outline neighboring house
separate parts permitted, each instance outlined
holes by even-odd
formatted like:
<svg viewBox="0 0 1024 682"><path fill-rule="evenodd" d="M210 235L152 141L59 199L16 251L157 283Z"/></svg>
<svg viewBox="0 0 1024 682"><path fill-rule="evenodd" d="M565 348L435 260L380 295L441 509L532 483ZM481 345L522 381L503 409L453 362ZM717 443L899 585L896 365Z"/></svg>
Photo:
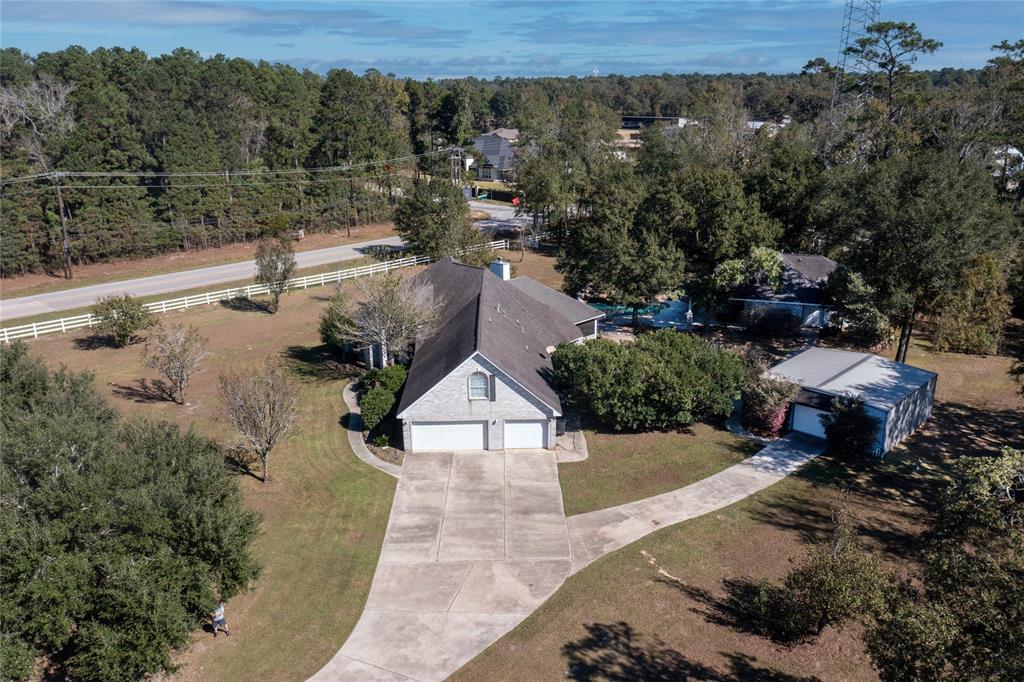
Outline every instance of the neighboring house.
<svg viewBox="0 0 1024 682"><path fill-rule="evenodd" d="M776 292L766 281L743 287L735 292L732 300L742 303L744 310L767 307L784 309L794 315L799 317L804 325L815 327L821 327L828 323L829 311L823 304L824 287L830 274L837 266L836 262L823 256L808 254L785 254L779 254L782 262L781 284Z"/></svg>
<svg viewBox="0 0 1024 682"><path fill-rule="evenodd" d="M801 388L792 408L788 424L792 431L820 438L826 437L820 417L830 411L832 400L838 396L855 396L864 402L866 410L880 423L875 454L883 455L908 436L930 417L937 381L936 373L886 359L873 354L819 348L815 347L804 351L774 366L770 372L799 384Z"/></svg>
<svg viewBox="0 0 1024 682"><path fill-rule="evenodd" d="M554 449L557 421L562 415L560 400L554 388L551 354L558 343L577 342L596 335L596 321L604 314L576 300L525 277L509 279L510 264L501 260L493 262L490 269L474 268L445 257L415 277L417 281L427 285L444 304L438 325L431 337L416 344L409 375L399 403L397 417L402 420L404 448L408 451L456 450Z"/></svg>
<svg viewBox="0 0 1024 682"><path fill-rule="evenodd" d="M476 162L477 180L507 182L512 180L513 164L515 157L515 145L519 137L519 131L515 129L499 128L473 138L473 146L485 157Z"/></svg>

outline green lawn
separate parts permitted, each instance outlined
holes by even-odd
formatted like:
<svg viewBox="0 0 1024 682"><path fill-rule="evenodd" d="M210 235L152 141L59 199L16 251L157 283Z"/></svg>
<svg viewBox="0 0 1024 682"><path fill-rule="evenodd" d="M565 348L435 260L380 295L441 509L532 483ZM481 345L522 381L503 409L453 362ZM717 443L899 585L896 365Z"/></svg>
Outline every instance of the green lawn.
<svg viewBox="0 0 1024 682"><path fill-rule="evenodd" d="M760 445L740 438L723 429L696 423L691 430L684 432L657 432L633 434L613 433L603 430L585 430L590 455L584 462L560 464L559 471L566 515L573 515L617 505L669 491L704 478L744 459L760 449Z"/></svg>
<svg viewBox="0 0 1024 682"><path fill-rule="evenodd" d="M262 493L259 483L249 483L248 502L263 513L262 534L254 548L265 569L253 591L231 601L228 615L234 636L213 640L208 633L198 633L182 661L185 665L177 678L183 680L301 680L313 674L335 654L360 616L380 552L396 480L360 462L350 450L338 417L344 409L340 394L343 381L306 381L303 399L304 412L295 436L275 453L279 475L276 489Z"/></svg>

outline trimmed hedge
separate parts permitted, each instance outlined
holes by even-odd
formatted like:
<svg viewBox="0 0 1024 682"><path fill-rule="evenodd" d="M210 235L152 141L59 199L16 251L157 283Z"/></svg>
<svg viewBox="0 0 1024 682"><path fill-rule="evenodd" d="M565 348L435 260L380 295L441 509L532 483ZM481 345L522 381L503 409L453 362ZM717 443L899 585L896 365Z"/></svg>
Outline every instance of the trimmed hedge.
<svg viewBox="0 0 1024 682"><path fill-rule="evenodd" d="M696 421L729 416L745 375L743 362L737 355L711 346L699 337L671 330L662 330L621 345L605 339L595 339L582 344L562 344L553 357L556 380L565 394L613 429L633 431L687 427Z"/></svg>

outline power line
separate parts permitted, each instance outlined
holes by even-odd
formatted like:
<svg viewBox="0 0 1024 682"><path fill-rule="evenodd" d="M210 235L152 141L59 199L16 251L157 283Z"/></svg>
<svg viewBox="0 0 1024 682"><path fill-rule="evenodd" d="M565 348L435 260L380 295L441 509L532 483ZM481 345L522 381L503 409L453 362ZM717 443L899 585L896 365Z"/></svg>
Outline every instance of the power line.
<svg viewBox="0 0 1024 682"><path fill-rule="evenodd" d="M237 177L267 175L283 175L305 173L343 172L355 169L392 164L450 153L451 147L434 151L388 159L332 166L284 169L254 169L234 171L143 171L139 172L117 171L54 171L46 173L0 180L0 186L24 182L56 178L88 178L97 177L130 178L208 177Z"/></svg>

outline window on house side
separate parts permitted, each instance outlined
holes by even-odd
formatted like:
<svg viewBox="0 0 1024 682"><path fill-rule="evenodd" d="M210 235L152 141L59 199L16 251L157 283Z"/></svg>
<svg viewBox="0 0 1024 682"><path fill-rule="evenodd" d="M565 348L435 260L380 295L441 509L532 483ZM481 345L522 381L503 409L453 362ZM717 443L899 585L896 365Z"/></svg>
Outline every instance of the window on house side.
<svg viewBox="0 0 1024 682"><path fill-rule="evenodd" d="M472 400L485 400L489 398L489 383L487 375L481 372L475 372L469 376L469 398Z"/></svg>

